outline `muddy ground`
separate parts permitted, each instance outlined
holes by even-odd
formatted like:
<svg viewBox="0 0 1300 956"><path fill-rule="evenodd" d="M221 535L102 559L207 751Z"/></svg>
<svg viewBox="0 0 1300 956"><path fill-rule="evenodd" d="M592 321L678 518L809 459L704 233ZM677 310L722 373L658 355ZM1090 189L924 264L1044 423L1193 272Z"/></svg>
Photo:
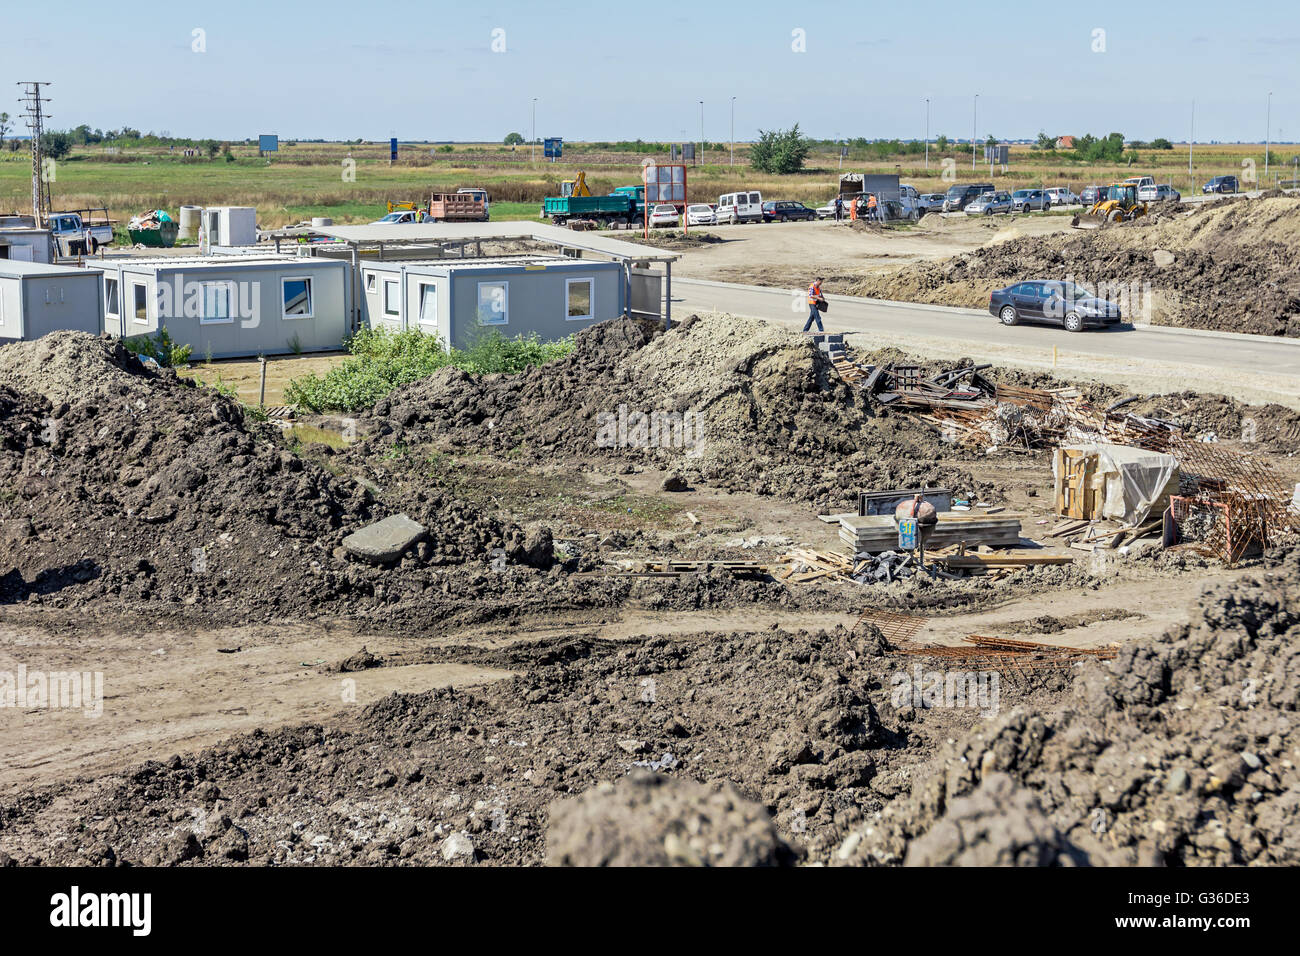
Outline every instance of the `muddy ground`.
<svg viewBox="0 0 1300 956"><path fill-rule="evenodd" d="M791 545L838 549L837 529L816 514L851 510L858 488L938 479L974 500L1021 515L1025 537L1039 540L1053 523L1046 453L952 447L919 422L875 408L842 384L807 341L756 322L704 316L665 334L630 321L592 328L567 360L519 376L472 378L450 370L399 391L357 420L360 440L350 446L296 445L212 390L140 366L110 341L66 334L0 350L0 470L10 491L1 498L0 671L75 669L104 673L103 715L5 708L0 727L10 758L0 778L0 861L124 863L358 863L587 862L574 840L613 858L690 862L900 862L968 792L954 785L949 803L910 808L886 849L869 848L860 833L935 773L927 768L1019 708L1040 717L1069 704L1082 669L1004 675L997 711L896 705L890 684L913 665L856 619L869 606L927 616L920 640L948 646L981 632L1087 648L1156 640L1169 628L1290 629L1273 611L1204 618L1194 594L1203 583L1234 587L1233 608L1280 587L1275 555L1233 570L1145 545L1067 567L948 582L918 578L886 586L734 580L714 572L669 579L581 576L610 562L649 558L734 557L770 560ZM1144 400L1206 432L1263 421L1253 448L1286 465L1293 416L1190 395ZM1022 809L1041 844L1017 863L1100 854L1061 822L1074 803L1031 793L1042 781L1028 771L996 799ZM398 511L427 524L429 537L393 568L361 565L338 548L349 531ZM623 436L602 445L596 429L620 409L699 414L702 442L643 448ZM547 844L553 803L642 770L704 784L704 791L638 784L560 810L564 831ZM1263 789L1267 819L1213 860L1290 859L1271 822L1281 810ZM671 820L713 800L732 829L702 849L680 835ZM648 850L623 847L609 828L628 814L647 821L642 833L672 832ZM1173 843L1159 850L1167 863L1209 860ZM1274 573L1258 587L1238 579Z"/></svg>

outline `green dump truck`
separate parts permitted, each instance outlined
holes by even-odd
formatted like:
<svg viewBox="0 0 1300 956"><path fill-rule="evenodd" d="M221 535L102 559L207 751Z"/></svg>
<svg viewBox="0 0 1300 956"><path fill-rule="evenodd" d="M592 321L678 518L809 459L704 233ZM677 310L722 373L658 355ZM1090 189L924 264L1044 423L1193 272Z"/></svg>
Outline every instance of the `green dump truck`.
<svg viewBox="0 0 1300 956"><path fill-rule="evenodd" d="M617 222L630 223L636 220L636 198L625 194L591 196L546 197L539 217L548 218L556 225L563 225L572 219L594 220L602 224Z"/></svg>

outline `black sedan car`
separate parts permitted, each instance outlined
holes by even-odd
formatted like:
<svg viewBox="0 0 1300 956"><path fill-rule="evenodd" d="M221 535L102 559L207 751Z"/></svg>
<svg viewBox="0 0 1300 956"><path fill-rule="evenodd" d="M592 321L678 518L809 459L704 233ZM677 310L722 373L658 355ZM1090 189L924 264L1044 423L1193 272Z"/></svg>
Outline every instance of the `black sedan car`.
<svg viewBox="0 0 1300 956"><path fill-rule="evenodd" d="M1216 176L1202 186L1202 194L1230 194L1238 192L1239 188L1237 177L1230 175Z"/></svg>
<svg viewBox="0 0 1300 956"><path fill-rule="evenodd" d="M1068 331L1079 332L1089 326L1104 327L1118 325L1122 320L1121 309L1114 304L1094 296L1082 287L1070 282L1049 280L1023 282L991 292L989 310L1003 325L1014 326L1021 322L1041 323L1062 326Z"/></svg>
<svg viewBox="0 0 1300 956"><path fill-rule="evenodd" d="M802 220L809 221L818 219L816 211L800 202L790 201L769 201L762 204L762 216L764 222Z"/></svg>

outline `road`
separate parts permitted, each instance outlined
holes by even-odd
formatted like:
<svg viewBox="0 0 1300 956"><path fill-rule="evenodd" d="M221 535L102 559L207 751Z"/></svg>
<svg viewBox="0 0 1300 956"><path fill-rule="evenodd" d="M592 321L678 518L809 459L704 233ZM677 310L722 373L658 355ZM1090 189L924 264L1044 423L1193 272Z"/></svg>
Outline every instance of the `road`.
<svg viewBox="0 0 1300 956"><path fill-rule="evenodd" d="M985 311L828 295L830 306L825 318L828 331L843 331L850 345L867 350L892 345L942 359L968 357L978 361L1051 371L1065 379L1093 379L1153 393L1191 390L1224 394L1247 403L1275 402L1300 410L1300 340L1147 326L1072 334L1053 327L1022 325L1007 328ZM801 291L673 277L673 318L701 311L721 311L769 320L798 331L807 315Z"/></svg>

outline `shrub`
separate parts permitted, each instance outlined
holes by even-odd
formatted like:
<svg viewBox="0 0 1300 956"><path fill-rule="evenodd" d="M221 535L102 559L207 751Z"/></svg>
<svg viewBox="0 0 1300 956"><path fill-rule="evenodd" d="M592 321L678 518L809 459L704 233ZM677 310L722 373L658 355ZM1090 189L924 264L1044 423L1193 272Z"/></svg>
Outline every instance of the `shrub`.
<svg viewBox="0 0 1300 956"><path fill-rule="evenodd" d="M154 336L142 335L129 337L122 340L124 347L139 356L152 359L162 367L177 367L188 363L192 350L190 344L178 345L170 338L166 328L161 328Z"/></svg>
<svg viewBox="0 0 1300 956"><path fill-rule="evenodd" d="M801 171L811 144L801 133L797 122L790 130L759 131L759 138L750 151L751 166L758 171L775 174L789 174Z"/></svg>
<svg viewBox="0 0 1300 956"><path fill-rule="evenodd" d="M475 374L513 373L563 357L573 348L572 338L544 344L535 335L506 338L497 330L492 330L476 339L468 349L446 351L439 337L412 330L397 333L381 328L361 330L349 339L347 346L350 356L323 375L312 373L291 381L285 393L287 401L317 413L328 411L350 411L370 406L397 388L428 376L449 364Z"/></svg>

